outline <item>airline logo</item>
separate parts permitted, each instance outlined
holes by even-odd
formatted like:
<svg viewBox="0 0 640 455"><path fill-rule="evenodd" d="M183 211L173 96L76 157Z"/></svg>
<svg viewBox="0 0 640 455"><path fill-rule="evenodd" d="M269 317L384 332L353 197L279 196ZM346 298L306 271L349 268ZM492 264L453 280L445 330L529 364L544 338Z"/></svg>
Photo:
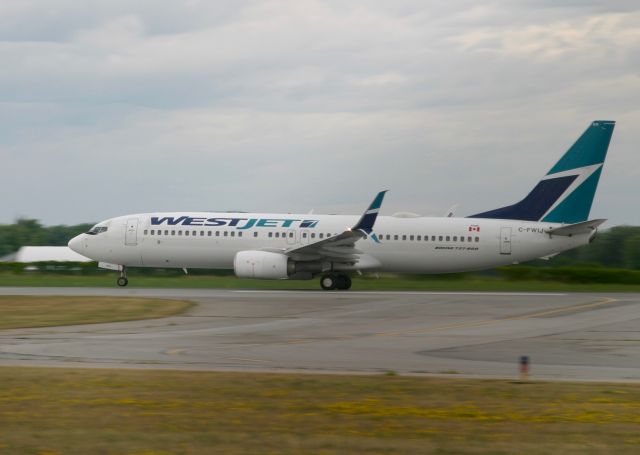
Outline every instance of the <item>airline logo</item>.
<svg viewBox="0 0 640 455"><path fill-rule="evenodd" d="M158 226L162 225L173 226L199 226L216 227L221 226L234 227L240 230L246 230L254 227L277 228L315 228L320 220L283 219L249 218L210 218L183 216L177 217L166 216L168 217L151 217L151 226Z"/></svg>
<svg viewBox="0 0 640 455"><path fill-rule="evenodd" d="M470 225L468 229L469 232L480 232L480 227L477 225Z"/></svg>

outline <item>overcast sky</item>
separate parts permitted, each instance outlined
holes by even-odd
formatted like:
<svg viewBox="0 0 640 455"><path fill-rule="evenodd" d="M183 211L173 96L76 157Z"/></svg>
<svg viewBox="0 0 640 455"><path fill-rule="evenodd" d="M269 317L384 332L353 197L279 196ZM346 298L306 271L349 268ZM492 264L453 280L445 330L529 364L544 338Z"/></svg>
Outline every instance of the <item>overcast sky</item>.
<svg viewBox="0 0 640 455"><path fill-rule="evenodd" d="M49 225L97 221L117 215L148 211L229 210L334 213L360 213L380 189L390 189L382 214L404 211L441 216L455 203L461 217L521 200L595 118L618 121L591 216L609 218L609 225L640 224L640 2L608 0L396 1L282 0L273 1L123 0L3 0L0 4L0 175L2 179L0 223L9 223L19 217L34 217Z"/></svg>

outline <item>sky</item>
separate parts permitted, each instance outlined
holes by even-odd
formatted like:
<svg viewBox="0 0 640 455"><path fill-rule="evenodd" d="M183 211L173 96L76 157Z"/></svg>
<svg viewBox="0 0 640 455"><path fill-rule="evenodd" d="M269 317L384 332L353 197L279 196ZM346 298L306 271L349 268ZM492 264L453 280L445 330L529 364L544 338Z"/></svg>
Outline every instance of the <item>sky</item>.
<svg viewBox="0 0 640 455"><path fill-rule="evenodd" d="M389 189L381 214L407 211L441 217L455 204L460 217L514 203L524 197L594 119L618 121L590 217L609 219L608 226L640 223L638 199L640 184L640 2L610 0L397 1L279 0L270 1L128 0L3 0L0 4L0 172L1 184L0 223L10 223L20 217L37 218L47 225L92 222L135 212L233 210L292 213L361 213L379 190Z"/></svg>

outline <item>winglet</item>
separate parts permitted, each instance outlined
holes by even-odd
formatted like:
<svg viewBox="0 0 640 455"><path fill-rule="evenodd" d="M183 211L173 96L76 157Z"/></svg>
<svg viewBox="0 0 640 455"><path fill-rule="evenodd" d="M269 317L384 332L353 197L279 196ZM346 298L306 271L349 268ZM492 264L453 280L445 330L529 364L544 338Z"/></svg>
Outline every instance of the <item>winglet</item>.
<svg viewBox="0 0 640 455"><path fill-rule="evenodd" d="M385 195L388 190L385 190L378 193L368 208L363 214L358 222L352 229L352 231L360 231L367 235L369 235L372 231Z"/></svg>

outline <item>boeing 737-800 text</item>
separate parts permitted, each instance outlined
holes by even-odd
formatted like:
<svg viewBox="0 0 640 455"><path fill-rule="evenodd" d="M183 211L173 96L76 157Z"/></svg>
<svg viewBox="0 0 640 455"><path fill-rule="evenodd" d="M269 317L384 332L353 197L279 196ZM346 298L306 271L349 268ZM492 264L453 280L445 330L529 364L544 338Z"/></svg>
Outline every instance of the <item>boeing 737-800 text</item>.
<svg viewBox="0 0 640 455"><path fill-rule="evenodd" d="M423 274L431 274L479 270L546 257L589 243L603 220L587 220L615 124L611 121L594 121L573 145L523 200L515 204L463 218L377 216L386 191L379 192L362 216L254 213L201 212L132 214L105 220L69 242L70 249L99 262L101 267L120 271L118 285L127 286L126 267L233 269L238 277L264 279L310 279L319 275L322 289L350 289L350 274L371 271Z"/></svg>

